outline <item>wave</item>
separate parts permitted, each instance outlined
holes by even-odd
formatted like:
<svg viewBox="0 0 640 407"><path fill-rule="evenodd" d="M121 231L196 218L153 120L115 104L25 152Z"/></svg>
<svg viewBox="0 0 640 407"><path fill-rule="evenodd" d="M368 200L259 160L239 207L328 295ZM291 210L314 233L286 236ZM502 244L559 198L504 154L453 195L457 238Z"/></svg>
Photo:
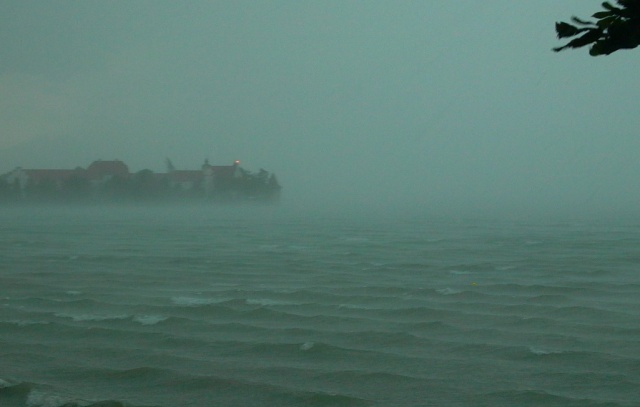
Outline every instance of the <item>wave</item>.
<svg viewBox="0 0 640 407"><path fill-rule="evenodd" d="M168 407L188 405L201 406L215 405L234 406L238 405L269 406L287 405L294 406L371 406L375 404L370 400L344 392L327 392L320 389L307 389L292 387L285 384L277 384L266 381L256 381L221 377L214 375L183 374L172 370L147 367L141 367L132 369L92 371L91 376L99 379L103 383L110 383L108 392L103 389L98 392L120 395L120 399L93 399L68 392L70 387L64 386L65 390L48 385L0 379L0 406L5 407L139 407L164 406ZM139 390L147 388L151 385L155 388L154 392L143 392L148 395L142 400ZM85 393L87 389L78 388L78 394Z"/></svg>
<svg viewBox="0 0 640 407"><path fill-rule="evenodd" d="M47 386L39 386L35 384L26 382L14 383L7 380L0 379L0 404L4 407L137 407L132 404L114 400L107 400L93 401L84 399L80 399L73 396L62 394L48 389Z"/></svg>
<svg viewBox="0 0 640 407"><path fill-rule="evenodd" d="M142 315L120 314L115 314L111 315L105 314L95 314L73 313L55 313L54 316L61 318L71 319L74 322L109 322L116 321L132 321L144 325L154 325L167 320L170 317L159 315Z"/></svg>
<svg viewBox="0 0 640 407"><path fill-rule="evenodd" d="M485 285L483 288L488 291L495 291L506 294L517 295L524 297L533 297L543 295L557 295L570 296L578 293L583 294L585 293L585 287L574 287L563 285L552 285L532 284L520 283L522 284L510 283L493 283L495 284Z"/></svg>
<svg viewBox="0 0 640 407"><path fill-rule="evenodd" d="M412 406L419 405L496 406L635 406L640 368L637 340L640 320L635 314L638 287L634 273L633 242L592 250L594 241L569 245L570 230L558 238L555 230L524 231L495 225L472 230L465 225L400 228L390 223L385 226L296 222L283 226L263 217L258 225L240 217L220 219L208 212L199 225L182 210L181 220L150 216L107 220L98 216L74 221L75 228L58 221L52 228L15 223L14 245L0 250L8 258L0 284L1 373L13 380L0 381L0 407L82 407L91 405L232 406ZM525 246L525 241L544 241L542 245Z"/></svg>
<svg viewBox="0 0 640 407"><path fill-rule="evenodd" d="M248 305L271 306L295 306L304 305L305 303L290 301L273 299L265 298L256 298L254 299L247 299L245 300Z"/></svg>
<svg viewBox="0 0 640 407"><path fill-rule="evenodd" d="M107 315L85 314L75 314L59 313L55 313L54 316L62 318L67 318L71 319L75 322L94 321L98 322L101 321L106 321L119 320L130 319L132 316L124 314L116 315Z"/></svg>
<svg viewBox="0 0 640 407"><path fill-rule="evenodd" d="M270 380L268 376L262 376L262 380L258 381L240 377L234 377L233 373L223 377L213 374L206 374L180 373L173 370L145 367L117 371L105 372L108 377L133 389L139 386L148 387L151 383L157 390L157 398L163 401L163 405L178 406L187 404L199 406L220 405L234 406L239 405L264 406L275 406L284 405L297 406L368 406L373 404L366 399L341 392L325 392L318 389L312 390L307 390L276 380Z"/></svg>
<svg viewBox="0 0 640 407"><path fill-rule="evenodd" d="M172 297L171 300L173 304L180 306L193 307L198 306L215 304L219 304L233 300L233 298L212 298L192 297L188 297L181 296L177 297Z"/></svg>
<svg viewBox="0 0 640 407"><path fill-rule="evenodd" d="M325 363L330 361L344 363L354 363L356 359L366 360L367 355L371 355L374 351L345 346L340 346L318 341L309 341L293 343L289 342L247 342L235 341L225 343L225 347L230 355L240 355L244 358L248 357L253 358L257 361L266 357L270 358L278 356L282 360L293 359L297 359L301 357L307 358L311 357L318 361L322 360Z"/></svg>
<svg viewBox="0 0 640 407"><path fill-rule="evenodd" d="M4 325L8 327L26 327L32 325L48 325L53 322L47 321L38 320L22 319L9 319L7 320L0 321L0 326Z"/></svg>
<svg viewBox="0 0 640 407"><path fill-rule="evenodd" d="M627 403L621 404L608 400L595 400L587 398L567 396L540 390L506 390L501 391L478 394L471 398L470 405L475 405L476 400L482 405L498 406L510 407L514 406L531 407L545 406L552 407L628 407Z"/></svg>
<svg viewBox="0 0 640 407"><path fill-rule="evenodd" d="M456 393L460 393L460 389L453 386L451 382L445 378L440 378L426 371L416 374L370 370L348 369L314 375L314 379L345 392L349 391L367 395L371 398L376 400L376 405L385 406L452 405L459 405L451 402L455 397ZM448 402L429 402L429 400L448 400Z"/></svg>
<svg viewBox="0 0 640 407"><path fill-rule="evenodd" d="M363 398L350 396L346 395L322 392L299 392L287 397L290 399L288 403L296 403L296 405L305 406L316 406L320 407L324 406L329 407L360 407L373 406L375 402Z"/></svg>
<svg viewBox="0 0 640 407"><path fill-rule="evenodd" d="M610 324L613 322L620 322L625 323L631 320L637 320L637 313L631 312L607 310L593 306L580 306L576 305L572 306L553 307L550 313L556 319L570 319L571 321L578 322L586 321L594 323L601 323Z"/></svg>
<svg viewBox="0 0 640 407"><path fill-rule="evenodd" d="M344 326L348 326L352 328L372 323L367 318L357 317L352 317L348 315L340 315L339 306L327 307L315 305L308 307L302 307L293 305L285 307L281 306L276 307L250 303L243 299L235 299L219 303L213 303L190 306L174 309L157 309L161 314L166 315L170 313L174 316L178 316L189 320L203 322L207 321L219 323L236 322L236 321L253 324L267 323L275 327L298 327L305 328L317 326L327 327L331 330L339 329Z"/></svg>
<svg viewBox="0 0 640 407"><path fill-rule="evenodd" d="M447 287L448 288L444 288L436 290L439 293L443 295L449 295L460 294L464 291L461 290L449 288Z"/></svg>
<svg viewBox="0 0 640 407"><path fill-rule="evenodd" d="M159 315L137 315L132 317L133 321L137 322L143 325L155 325L161 322L165 321L169 319L170 318L165 316Z"/></svg>

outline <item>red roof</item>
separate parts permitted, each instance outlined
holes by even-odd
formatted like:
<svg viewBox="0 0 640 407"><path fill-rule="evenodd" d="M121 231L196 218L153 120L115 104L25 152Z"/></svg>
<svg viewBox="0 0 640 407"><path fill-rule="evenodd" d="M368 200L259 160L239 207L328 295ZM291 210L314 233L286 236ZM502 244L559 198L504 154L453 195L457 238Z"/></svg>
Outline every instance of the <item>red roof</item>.
<svg viewBox="0 0 640 407"><path fill-rule="evenodd" d="M93 162L87 169L87 174L89 179L102 179L106 176L117 176L125 178L130 175L129 170L127 166L124 162L117 160L109 161L105 161L99 160Z"/></svg>
<svg viewBox="0 0 640 407"><path fill-rule="evenodd" d="M83 170L75 170L53 169L25 169L24 171L27 175L30 181L37 183L40 183L44 181L63 181L73 176L82 176L84 172Z"/></svg>
<svg viewBox="0 0 640 407"><path fill-rule="evenodd" d="M49 181L62 182L71 177L75 176L85 178L89 180L103 180L115 176L127 178L131 175L127 165L123 162L119 160L112 160L108 161L98 160L90 164L86 170L79 167L73 170L61 169L27 169L23 170L27 175L31 181L38 183L45 181ZM154 174L155 178L160 179L166 177L172 182L186 183L191 182L196 183L201 181L205 175L203 171L205 169L209 171L217 179L230 179L234 177L238 168L238 164L212 166L206 162L203 166L203 170L174 170L164 174Z"/></svg>

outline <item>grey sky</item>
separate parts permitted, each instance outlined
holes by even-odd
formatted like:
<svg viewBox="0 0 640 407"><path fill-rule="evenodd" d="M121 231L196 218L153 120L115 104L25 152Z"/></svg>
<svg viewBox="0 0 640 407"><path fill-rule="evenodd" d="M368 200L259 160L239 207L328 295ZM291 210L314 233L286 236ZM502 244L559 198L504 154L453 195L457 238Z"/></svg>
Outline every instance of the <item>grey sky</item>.
<svg viewBox="0 0 640 407"><path fill-rule="evenodd" d="M607 57L591 58L585 50L555 54L554 22L575 15L586 17L599 9L600 1L573 0L499 1L224 1L208 2L140 1L19 1L0 2L0 164L0 174L17 166L47 168L85 166L95 159L122 159L135 171L146 168L162 172L165 156L181 168L197 168L205 158L220 165L239 158L250 171L264 168L277 174L285 189L284 199L300 205L367 207L392 210L457 211L466 215L554 211L560 215L580 212L616 214L636 209L639 198L640 116L637 112L639 51L622 51Z"/></svg>

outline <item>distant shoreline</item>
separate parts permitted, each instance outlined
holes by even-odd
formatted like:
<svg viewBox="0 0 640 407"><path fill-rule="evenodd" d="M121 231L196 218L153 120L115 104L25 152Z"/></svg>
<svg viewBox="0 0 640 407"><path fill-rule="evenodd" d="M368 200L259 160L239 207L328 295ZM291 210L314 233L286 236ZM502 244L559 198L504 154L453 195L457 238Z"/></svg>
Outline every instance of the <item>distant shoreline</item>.
<svg viewBox="0 0 640 407"><path fill-rule="evenodd" d="M243 169L237 160L231 165L218 166L210 165L206 159L199 170L178 170L167 159L167 173L156 173L148 169L132 173L124 162L117 160L108 161L98 160L90 164L87 168L77 167L71 170L65 169L24 169L19 167L10 172L0 176L0 204L67 204L162 203L173 203L196 202L232 204L243 202L277 202L282 188L274 174L262 169L256 173Z"/></svg>

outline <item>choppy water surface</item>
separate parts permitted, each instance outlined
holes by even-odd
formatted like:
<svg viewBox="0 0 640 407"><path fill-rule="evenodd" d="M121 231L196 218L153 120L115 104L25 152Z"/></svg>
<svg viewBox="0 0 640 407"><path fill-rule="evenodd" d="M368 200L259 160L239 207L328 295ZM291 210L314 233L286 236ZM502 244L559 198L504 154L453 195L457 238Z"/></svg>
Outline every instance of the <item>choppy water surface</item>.
<svg viewBox="0 0 640 407"><path fill-rule="evenodd" d="M568 222L538 223L287 217L270 209L204 210L200 208L80 210L33 208L2 211L0 230L0 407L47 407L103 405L160 406L638 406L640 396L640 225L615 225Z"/></svg>

